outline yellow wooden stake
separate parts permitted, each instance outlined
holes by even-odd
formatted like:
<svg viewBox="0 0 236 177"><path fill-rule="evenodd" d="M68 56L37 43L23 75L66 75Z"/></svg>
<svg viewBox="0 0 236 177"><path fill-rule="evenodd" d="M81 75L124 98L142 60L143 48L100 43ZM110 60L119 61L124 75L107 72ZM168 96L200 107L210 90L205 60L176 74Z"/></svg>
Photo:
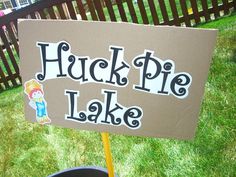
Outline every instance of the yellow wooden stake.
<svg viewBox="0 0 236 177"><path fill-rule="evenodd" d="M106 163L108 171L108 176L111 177L115 177L114 173L114 169L112 161L112 157L110 147L109 138L109 134L107 133L101 133L102 137L102 138L104 149L106 159Z"/></svg>

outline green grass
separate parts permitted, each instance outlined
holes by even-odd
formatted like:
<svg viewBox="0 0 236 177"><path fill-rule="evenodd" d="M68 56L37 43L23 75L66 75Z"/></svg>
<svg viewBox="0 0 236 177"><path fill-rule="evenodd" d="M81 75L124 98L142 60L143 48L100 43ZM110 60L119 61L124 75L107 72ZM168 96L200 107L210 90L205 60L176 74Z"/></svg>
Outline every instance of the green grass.
<svg viewBox="0 0 236 177"><path fill-rule="evenodd" d="M225 176L236 176L236 98L235 100L236 91L236 14L234 14L216 21L200 25L201 28L219 28L219 33L211 67L207 83L205 89L205 93L199 120L198 127L195 139L191 141L185 141L151 138L144 138L111 134L111 145L115 169L116 173L121 177L129 177L188 176L192 177ZM43 177L63 169L78 166L94 165L105 167L105 163L100 134L95 132L59 128L54 126L42 126L25 121L23 113L23 93L22 86L0 94L0 177Z"/></svg>

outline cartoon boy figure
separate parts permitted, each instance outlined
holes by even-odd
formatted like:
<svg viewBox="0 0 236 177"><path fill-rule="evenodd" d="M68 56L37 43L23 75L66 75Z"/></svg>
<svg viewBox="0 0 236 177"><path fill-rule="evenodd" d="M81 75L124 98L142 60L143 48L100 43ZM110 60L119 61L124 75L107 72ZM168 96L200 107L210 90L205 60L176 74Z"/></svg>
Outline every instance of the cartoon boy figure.
<svg viewBox="0 0 236 177"><path fill-rule="evenodd" d="M36 110L36 119L39 123L43 125L44 124L52 122L48 116L47 109L47 104L44 98L43 87L42 85L38 83L35 79L32 79L32 80L25 82L24 86L25 88L24 92L27 94L30 101L29 104L32 108Z"/></svg>

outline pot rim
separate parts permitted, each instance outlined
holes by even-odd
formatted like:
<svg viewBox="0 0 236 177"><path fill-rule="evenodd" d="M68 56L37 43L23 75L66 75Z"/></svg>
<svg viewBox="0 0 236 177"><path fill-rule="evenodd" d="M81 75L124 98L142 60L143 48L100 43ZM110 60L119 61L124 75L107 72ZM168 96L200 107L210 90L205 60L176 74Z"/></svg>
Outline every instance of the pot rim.
<svg viewBox="0 0 236 177"><path fill-rule="evenodd" d="M55 175L59 175L61 174L69 171L80 170L86 169L87 170L97 170L108 174L108 173L107 169L102 167L96 166L78 166L80 167L76 167L65 169L63 170L52 174L47 177L54 177ZM119 177L116 175L115 173L115 177Z"/></svg>

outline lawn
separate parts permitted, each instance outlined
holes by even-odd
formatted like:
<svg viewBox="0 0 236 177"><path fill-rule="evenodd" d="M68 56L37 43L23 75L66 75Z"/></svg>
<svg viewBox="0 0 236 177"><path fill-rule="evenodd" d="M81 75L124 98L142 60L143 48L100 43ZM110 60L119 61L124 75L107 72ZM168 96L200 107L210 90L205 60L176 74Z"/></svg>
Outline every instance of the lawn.
<svg viewBox="0 0 236 177"><path fill-rule="evenodd" d="M135 177L182 176L204 177L207 176L236 176L236 170L236 88L235 86L236 80L236 14L235 13L227 17L222 18L216 21L200 25L197 27L206 28L215 28L219 29L219 33L211 67L206 85L204 98L199 119L198 127L195 139L191 141L185 141L151 138L144 138L111 134L110 138L115 170L120 177ZM0 94L0 136L1 140L0 149L0 176L5 177L43 177L63 169L78 166L82 166L93 165L105 167L105 163L101 138L99 133L79 130L65 129L53 126L42 126L26 122L24 118L23 109L23 93L22 86Z"/></svg>

